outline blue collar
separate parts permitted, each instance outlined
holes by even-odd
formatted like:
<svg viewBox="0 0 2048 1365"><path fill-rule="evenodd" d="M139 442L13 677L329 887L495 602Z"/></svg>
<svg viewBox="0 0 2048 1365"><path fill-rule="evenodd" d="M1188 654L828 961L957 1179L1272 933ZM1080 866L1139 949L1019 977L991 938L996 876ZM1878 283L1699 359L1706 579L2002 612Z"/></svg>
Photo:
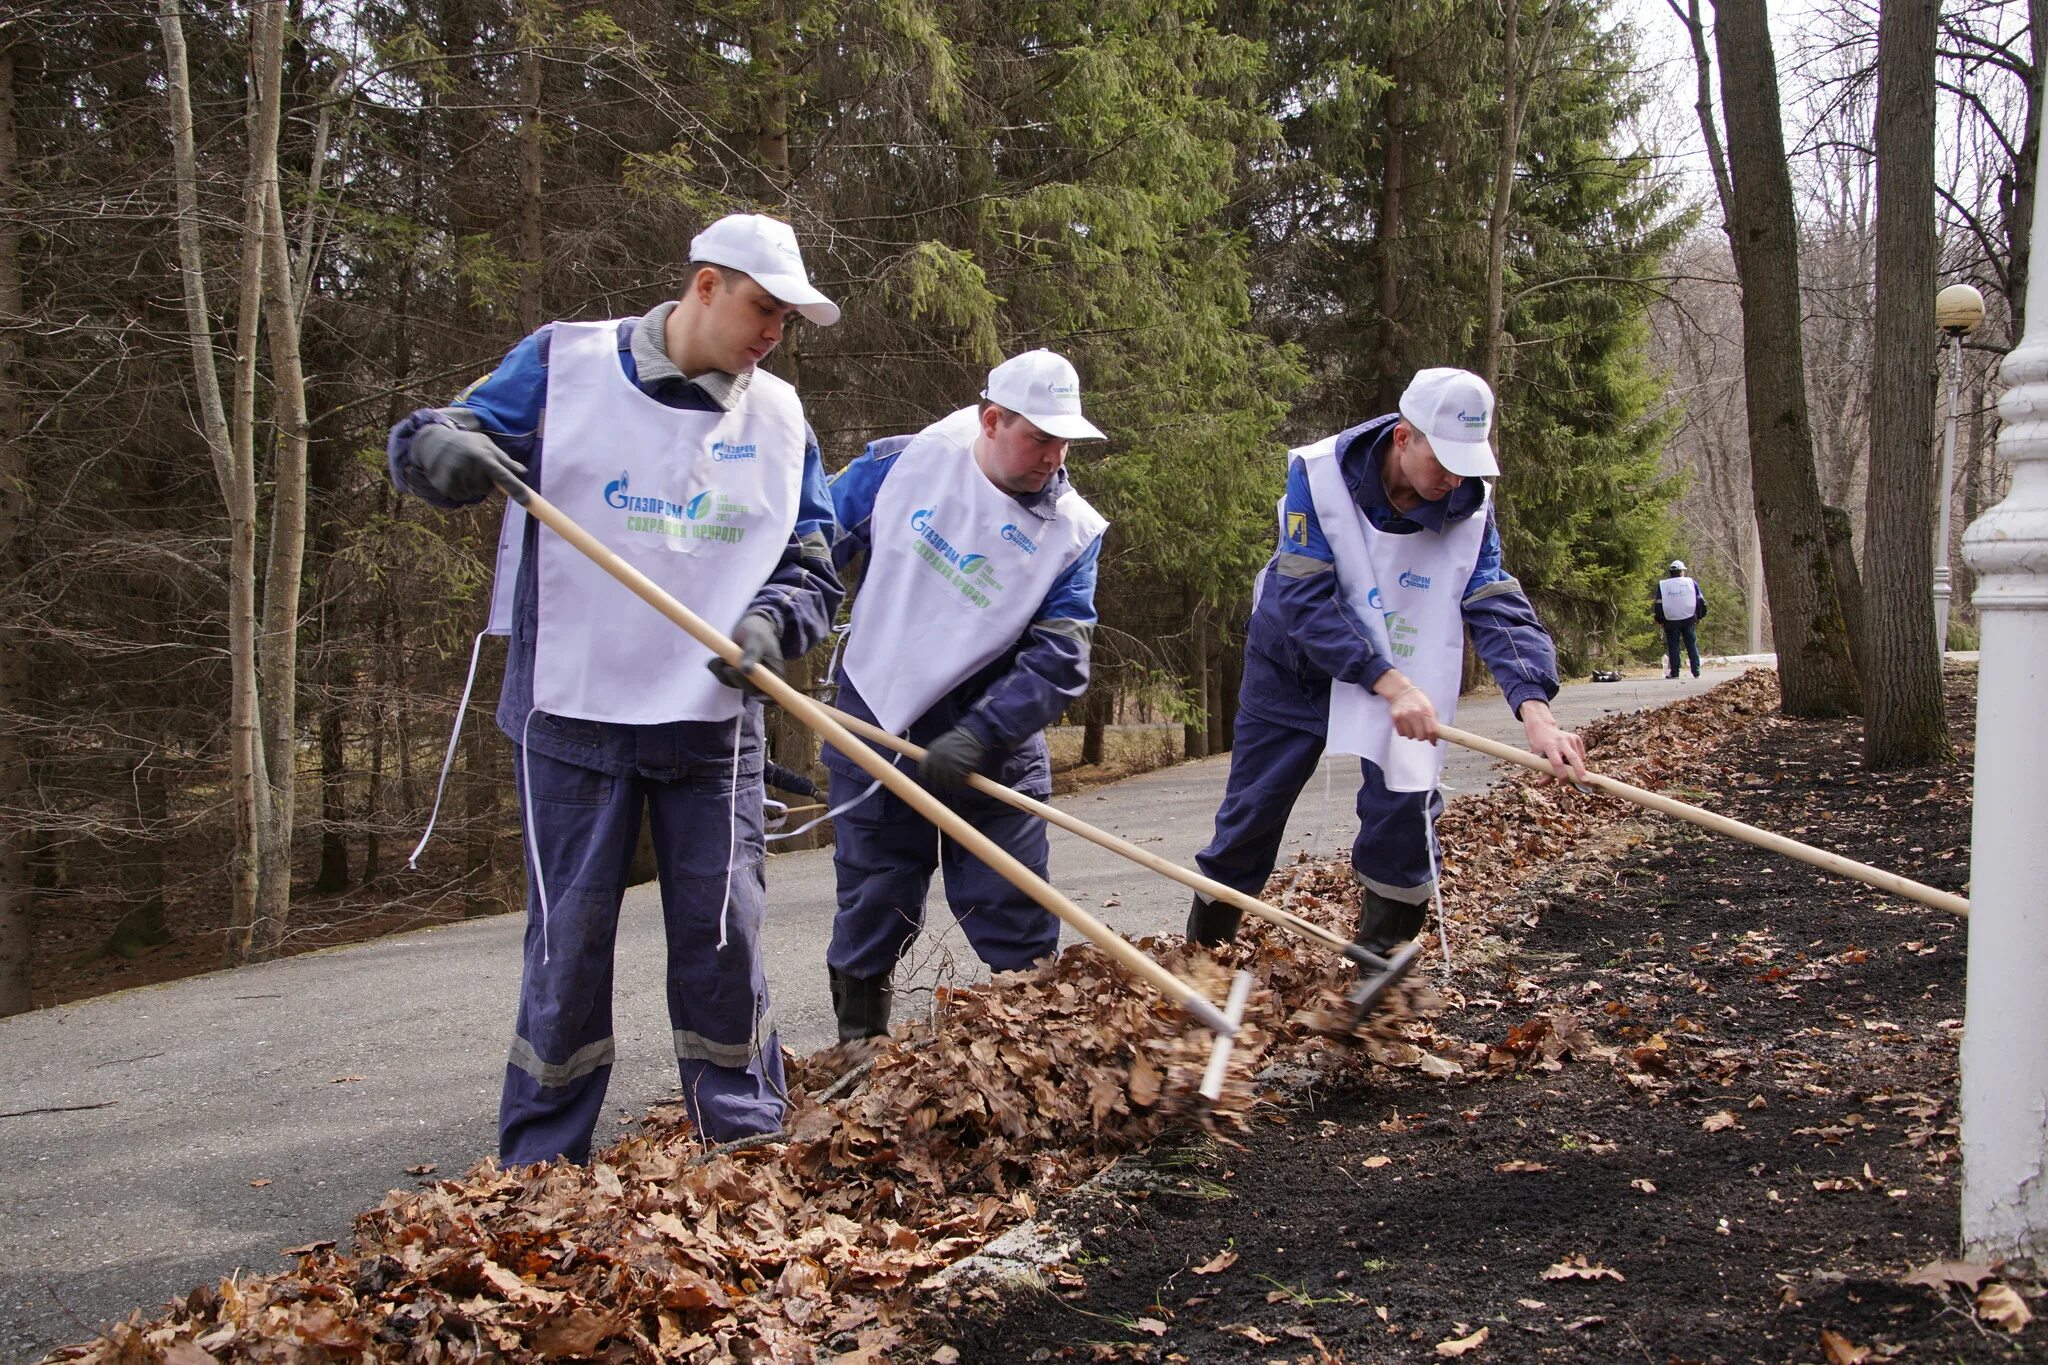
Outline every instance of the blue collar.
<svg viewBox="0 0 2048 1365"><path fill-rule="evenodd" d="M1467 479L1442 499L1423 503L1405 513L1395 510L1385 490L1382 468L1399 415L1386 414L1338 434L1334 454L1353 499L1379 530L1401 533L1417 530L1442 531L1451 523L1469 518L1483 505L1487 488L1483 479Z"/></svg>

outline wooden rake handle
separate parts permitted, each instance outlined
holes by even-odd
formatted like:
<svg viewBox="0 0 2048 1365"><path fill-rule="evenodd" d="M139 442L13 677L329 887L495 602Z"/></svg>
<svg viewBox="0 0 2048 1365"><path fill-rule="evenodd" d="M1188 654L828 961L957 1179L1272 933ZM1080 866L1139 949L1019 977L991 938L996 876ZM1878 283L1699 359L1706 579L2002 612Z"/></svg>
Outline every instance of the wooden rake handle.
<svg viewBox="0 0 2048 1365"><path fill-rule="evenodd" d="M1197 891L1215 901L1226 903L1348 955L1355 946L1342 936L1319 925L1214 880L1090 824L1054 806L1022 794L977 773L969 778L971 788L1118 854L1139 865ZM922 760L926 750L871 723L828 706L824 710L846 730L916 760Z"/></svg>
<svg viewBox="0 0 2048 1365"><path fill-rule="evenodd" d="M1223 1036L1233 1036L1236 1027L1192 985L1175 976L1094 917L1086 913L875 751L857 741L826 709L767 668L756 666L748 676L751 682L825 740L889 788L901 800L1140 979L1177 1004L1202 1025ZM741 653L734 643L604 545L553 504L509 474L498 479L502 489L534 518L707 648L736 667Z"/></svg>
<svg viewBox="0 0 2048 1365"><path fill-rule="evenodd" d="M1968 899L1639 787L1589 771L1586 784L1606 794L1786 856L1929 907L1968 917ZM1438 737L1496 759L1518 764L1534 771L1553 774L1549 762L1533 753L1466 731L1438 723Z"/></svg>

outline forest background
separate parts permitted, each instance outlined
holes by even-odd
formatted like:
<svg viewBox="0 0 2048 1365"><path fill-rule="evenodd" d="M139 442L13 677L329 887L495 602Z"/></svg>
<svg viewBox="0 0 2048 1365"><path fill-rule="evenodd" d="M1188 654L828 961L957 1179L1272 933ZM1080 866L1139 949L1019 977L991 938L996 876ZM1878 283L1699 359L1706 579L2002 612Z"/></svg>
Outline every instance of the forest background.
<svg viewBox="0 0 2048 1365"><path fill-rule="evenodd" d="M1867 532L1879 359L1879 8L1859 3L1774 19L1796 225L1797 337L1745 335L1720 120L1742 185L1740 111L1716 81L1714 14L1674 1L1613 12L1588 0L1395 0L1383 5L1177 0L985 4L910 0L296 0L22 2L0 17L0 1015L46 1002L54 923L96 925L84 949L124 958L199 935L229 964L291 951L342 927L495 912L522 898L508 746L488 723L503 641L489 639L436 842L409 871L483 616L497 516L435 513L388 487L383 435L408 410L445 403L544 320L636 315L679 290L689 236L725 211L768 211L796 224L813 280L846 309L836 329L795 328L770 366L798 384L830 468L973 399L991 363L1036 344L1070 355L1108 441L1074 450L1074 479L1109 517L1093 689L1076 716L1090 758L1117 721L1175 721L1189 756L1226 749L1251 583L1271 550L1286 449L1388 410L1415 367L1464 364L1500 389L1498 508L1508 561L1557 637L1568 673L1657 657L1650 586L1672 556L1691 563L1713 606L1702 644L1717 652L1772 647L1764 550L1745 373L1804 375L1814 484L1844 530L1813 630L1859 628L1854 569ZM1949 0L1924 59L1939 81L1927 272L1982 288L1990 317L1966 346L1954 511L1958 527L2003 495L1989 387L2020 326L2039 119L2042 7ZM1974 640L1961 558L1950 645ZM776 758L809 767L809 738L778 725ZM1945 395L1924 356L1905 382ZM1941 406L1917 436L1931 470Z"/></svg>

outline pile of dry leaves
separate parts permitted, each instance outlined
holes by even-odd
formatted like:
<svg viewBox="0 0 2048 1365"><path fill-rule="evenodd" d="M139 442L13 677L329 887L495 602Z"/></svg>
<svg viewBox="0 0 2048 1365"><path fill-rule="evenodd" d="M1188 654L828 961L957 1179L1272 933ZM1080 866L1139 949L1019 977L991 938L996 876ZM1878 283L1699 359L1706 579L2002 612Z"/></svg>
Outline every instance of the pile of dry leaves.
<svg viewBox="0 0 2048 1365"><path fill-rule="evenodd" d="M942 992L940 1006L865 1061L836 1048L792 1066L792 1109L779 1140L707 1152L677 1110L661 1110L590 1164L504 1171L485 1161L463 1178L393 1195L358 1221L352 1252L325 1243L297 1249L297 1270L200 1288L153 1322L138 1317L92 1344L57 1351L51 1360L196 1364L208 1361L561 1359L660 1360L879 1358L903 1338L911 1316L908 1288L1036 1211L1032 1191L1067 1188L1176 1124L1238 1125L1259 1100L1252 1078L1277 1061L1333 1074L1387 1064L1435 1071L1508 1066L1570 1046L1569 1025L1486 1044L1440 1034L1424 992L1382 1015L1349 1047L1316 1033L1319 1013L1350 971L1312 943L1250 923L1243 942L1217 959L1164 940L1145 946L1220 1000L1230 968L1246 964L1259 977L1222 1103L1204 1108L1192 1097L1211 1039L1086 947L991 986ZM1485 794L1455 800L1441 822L1452 925L1467 923L1578 841L1629 814L1621 804L1545 785L1522 773ZM1662 711L1588 727L1589 746L1601 770L1645 786L1708 780L1706 754L1744 720L1776 705L1775 678L1760 672ZM1356 912L1355 887L1342 865L1300 864L1277 877L1267 896L1349 935Z"/></svg>

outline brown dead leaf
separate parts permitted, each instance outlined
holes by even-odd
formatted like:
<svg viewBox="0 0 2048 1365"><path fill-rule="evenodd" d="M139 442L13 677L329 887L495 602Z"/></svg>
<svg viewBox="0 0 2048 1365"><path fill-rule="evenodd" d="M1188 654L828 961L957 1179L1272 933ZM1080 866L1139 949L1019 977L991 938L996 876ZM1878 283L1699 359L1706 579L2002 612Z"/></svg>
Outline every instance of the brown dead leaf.
<svg viewBox="0 0 2048 1365"><path fill-rule="evenodd" d="M1923 1285L1940 1291L1953 1284L1974 1291L1987 1280L1994 1278L1997 1272L1993 1266L1979 1263L1936 1259L1899 1278L1899 1284Z"/></svg>
<svg viewBox="0 0 2048 1365"><path fill-rule="evenodd" d="M2019 1294L2004 1282L1996 1282L1984 1286L1976 1295L1976 1307L1981 1316L2009 1333L2018 1335L2031 1320L2033 1314Z"/></svg>
<svg viewBox="0 0 2048 1365"><path fill-rule="evenodd" d="M613 1313L600 1313L587 1308L579 1308L564 1318L551 1321L534 1337L534 1348L545 1359L577 1358L591 1355L602 1342L625 1329L626 1324L623 1319Z"/></svg>
<svg viewBox="0 0 2048 1365"><path fill-rule="evenodd" d="M1626 1277L1620 1272L1601 1265L1589 1263L1584 1255L1573 1255L1545 1270L1540 1277L1545 1280L1591 1280L1611 1279L1621 1283Z"/></svg>
<svg viewBox="0 0 2048 1365"><path fill-rule="evenodd" d="M1544 1163L1525 1160L1514 1160L1495 1165L1494 1170L1500 1173L1539 1173L1553 1169Z"/></svg>
<svg viewBox="0 0 2048 1365"><path fill-rule="evenodd" d="M486 1258L482 1263L480 1270L481 1277L509 1301L531 1303L546 1307L560 1306L564 1296L560 1293L544 1289L527 1282L508 1268Z"/></svg>
<svg viewBox="0 0 2048 1365"><path fill-rule="evenodd" d="M1704 1131L1711 1132L1723 1131L1738 1126L1738 1120L1731 1111L1719 1111L1703 1121L1701 1126Z"/></svg>
<svg viewBox="0 0 2048 1365"><path fill-rule="evenodd" d="M433 1173L437 1168L434 1163L423 1163L406 1168L406 1173L411 1176L420 1177Z"/></svg>
<svg viewBox="0 0 2048 1365"><path fill-rule="evenodd" d="M1478 1349L1490 1335L1489 1327L1481 1327L1475 1332L1467 1336L1437 1343L1434 1348L1434 1353L1440 1357L1451 1358L1462 1357Z"/></svg>
<svg viewBox="0 0 2048 1365"><path fill-rule="evenodd" d="M1131 1101L1136 1105L1148 1107L1156 1104L1160 1094L1162 1079L1158 1071L1142 1053L1135 1058L1130 1071L1128 1089Z"/></svg>
<svg viewBox="0 0 2048 1365"><path fill-rule="evenodd" d="M267 1187L273 1183L269 1178L261 1178L249 1181L250 1188L261 1189Z"/></svg>
<svg viewBox="0 0 2048 1365"><path fill-rule="evenodd" d="M932 1365L957 1365L961 1358L958 1349L950 1345L946 1345L937 1349L930 1358Z"/></svg>
<svg viewBox="0 0 2048 1365"><path fill-rule="evenodd" d="M1363 1169L1378 1169L1391 1164L1392 1158L1386 1155L1376 1155L1366 1159L1362 1164Z"/></svg>
<svg viewBox="0 0 2048 1365"><path fill-rule="evenodd" d="M1656 1184L1647 1179L1639 1178L1630 1181L1631 1187L1645 1194L1654 1194L1657 1190Z"/></svg>
<svg viewBox="0 0 2048 1365"><path fill-rule="evenodd" d="M1217 1253L1211 1260L1194 1269L1193 1273L1199 1275L1209 1275L1218 1274L1228 1269L1238 1261L1240 1254L1233 1250L1225 1249Z"/></svg>
<svg viewBox="0 0 2048 1365"><path fill-rule="evenodd" d="M209 1352L188 1340L180 1340L165 1347L161 1358L164 1365L218 1365L218 1359Z"/></svg>
<svg viewBox="0 0 2048 1365"><path fill-rule="evenodd" d="M1166 1323L1158 1319L1150 1317L1139 1317L1133 1323L1134 1330L1154 1336L1165 1336L1169 1329Z"/></svg>
<svg viewBox="0 0 2048 1365"><path fill-rule="evenodd" d="M343 1084L365 1081L365 1077L361 1075L345 1075L332 1078L330 1084Z"/></svg>
<svg viewBox="0 0 2048 1365"><path fill-rule="evenodd" d="M1217 1329L1220 1333L1239 1335L1259 1345L1269 1345L1281 1338L1266 1334L1251 1324L1241 1323L1223 1326Z"/></svg>
<svg viewBox="0 0 2048 1365"><path fill-rule="evenodd" d="M1871 1356L1870 1348L1853 1344L1849 1339L1831 1330L1823 1330L1820 1335L1821 1345L1830 1365L1863 1365Z"/></svg>

